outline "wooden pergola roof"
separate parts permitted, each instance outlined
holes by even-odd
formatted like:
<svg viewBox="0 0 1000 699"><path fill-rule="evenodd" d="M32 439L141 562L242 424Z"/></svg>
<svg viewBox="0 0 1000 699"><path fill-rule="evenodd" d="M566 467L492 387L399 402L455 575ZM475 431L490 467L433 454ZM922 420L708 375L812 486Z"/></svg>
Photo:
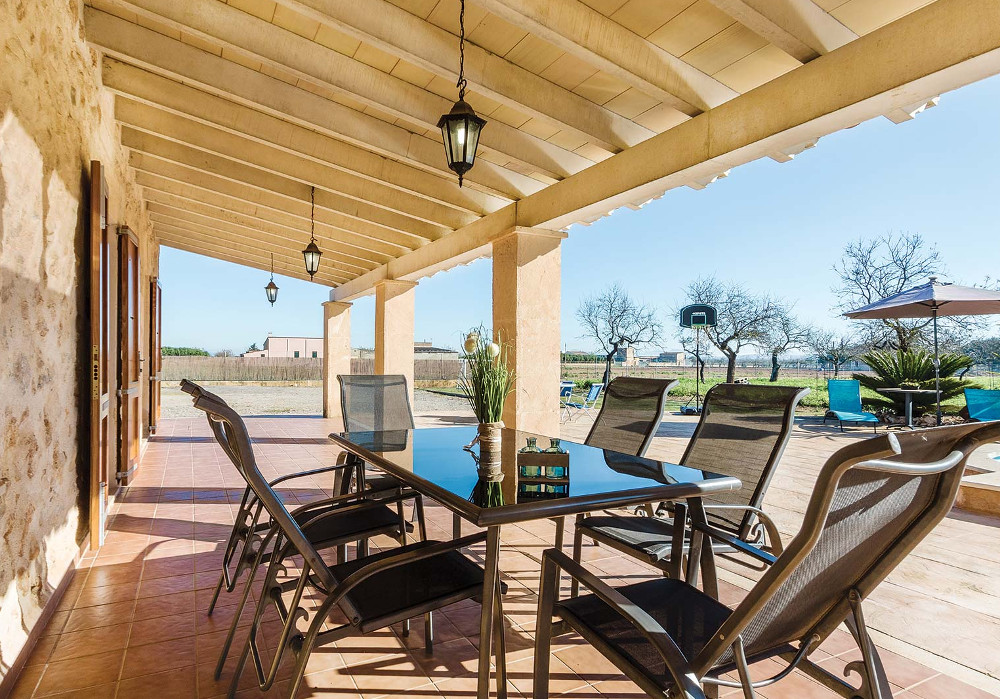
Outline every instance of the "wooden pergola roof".
<svg viewBox="0 0 1000 699"><path fill-rule="evenodd" d="M476 165L461 188L446 167L436 122L456 98L459 0L88 0L85 14L86 39L103 53L103 82L115 95L115 114L160 244L267 270L273 252L276 272L305 279L300 251L309 240L310 186L316 186L316 233L325 257L315 281L335 288L331 296L344 301L368 293L381 278L413 279L485 254L492 239L515 226L562 229L574 222L589 222L622 205L637 206L675 186L703 187L733 166L764 156L786 161L824 135L880 114L904 121L947 90L1000 71L1000 4L986 0L469 0L466 12L468 100L486 120Z"/></svg>

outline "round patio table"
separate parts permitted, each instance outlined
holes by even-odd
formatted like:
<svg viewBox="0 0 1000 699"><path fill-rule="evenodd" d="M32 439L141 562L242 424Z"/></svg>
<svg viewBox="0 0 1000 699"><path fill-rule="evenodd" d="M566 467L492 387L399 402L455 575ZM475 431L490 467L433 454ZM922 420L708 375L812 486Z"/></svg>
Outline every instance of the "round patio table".
<svg viewBox="0 0 1000 699"><path fill-rule="evenodd" d="M902 394L904 397L904 409L906 424L907 428L913 429L912 416L912 402L914 394L929 394L933 395L938 392L934 389L888 388L878 388L877 391L884 394Z"/></svg>

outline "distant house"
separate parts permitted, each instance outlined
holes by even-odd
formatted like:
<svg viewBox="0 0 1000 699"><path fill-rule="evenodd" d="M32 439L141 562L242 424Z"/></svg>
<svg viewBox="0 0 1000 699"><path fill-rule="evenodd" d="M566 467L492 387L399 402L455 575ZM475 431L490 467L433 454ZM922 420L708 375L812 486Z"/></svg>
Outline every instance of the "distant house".
<svg viewBox="0 0 1000 699"><path fill-rule="evenodd" d="M414 347L415 359L451 360L455 360L459 359L459 352L451 349L435 347L429 342L415 342Z"/></svg>
<svg viewBox="0 0 1000 699"><path fill-rule="evenodd" d="M244 353L242 357L279 358L323 358L323 339L307 337L285 337L269 335L265 341L262 350Z"/></svg>
<svg viewBox="0 0 1000 699"><path fill-rule="evenodd" d="M687 354L683 351L663 351L653 361L660 364L665 364L675 366L681 366L685 364Z"/></svg>

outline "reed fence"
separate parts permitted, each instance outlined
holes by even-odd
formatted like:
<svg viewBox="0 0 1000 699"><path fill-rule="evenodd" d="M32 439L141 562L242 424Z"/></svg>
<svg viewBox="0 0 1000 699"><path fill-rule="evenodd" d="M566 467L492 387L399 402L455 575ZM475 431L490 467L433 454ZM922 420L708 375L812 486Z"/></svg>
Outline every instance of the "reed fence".
<svg viewBox="0 0 1000 699"><path fill-rule="evenodd" d="M184 378L197 381L254 382L283 382L320 381L322 377L322 358L271 358L227 357L166 356L163 359L163 379L167 381L178 381ZM454 381L461 374L462 360L418 359L414 360L414 380L419 381ZM374 374L374 358L351 358L351 372L357 374Z"/></svg>

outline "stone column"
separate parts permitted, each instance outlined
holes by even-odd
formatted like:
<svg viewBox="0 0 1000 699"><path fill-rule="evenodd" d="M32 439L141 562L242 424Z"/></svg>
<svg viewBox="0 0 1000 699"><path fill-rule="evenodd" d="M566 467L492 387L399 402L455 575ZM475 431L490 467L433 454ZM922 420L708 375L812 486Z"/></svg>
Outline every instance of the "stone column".
<svg viewBox="0 0 1000 699"><path fill-rule="evenodd" d="M324 316L323 331L323 417L343 419L339 384L336 378L338 374L347 374L351 373L350 320L351 303L329 301L323 303Z"/></svg>
<svg viewBox="0 0 1000 699"><path fill-rule="evenodd" d="M397 280L385 280L376 284L375 353L375 365L374 369L376 374L403 374L406 378L412 407L413 399L414 361L414 324L415 292L416 282Z"/></svg>
<svg viewBox="0 0 1000 699"><path fill-rule="evenodd" d="M559 436L560 326L561 267L560 243L567 235L558 231L518 228L493 243L493 331L512 345L511 356L516 378L515 389L505 403L504 422L509 427L554 436Z"/></svg>

